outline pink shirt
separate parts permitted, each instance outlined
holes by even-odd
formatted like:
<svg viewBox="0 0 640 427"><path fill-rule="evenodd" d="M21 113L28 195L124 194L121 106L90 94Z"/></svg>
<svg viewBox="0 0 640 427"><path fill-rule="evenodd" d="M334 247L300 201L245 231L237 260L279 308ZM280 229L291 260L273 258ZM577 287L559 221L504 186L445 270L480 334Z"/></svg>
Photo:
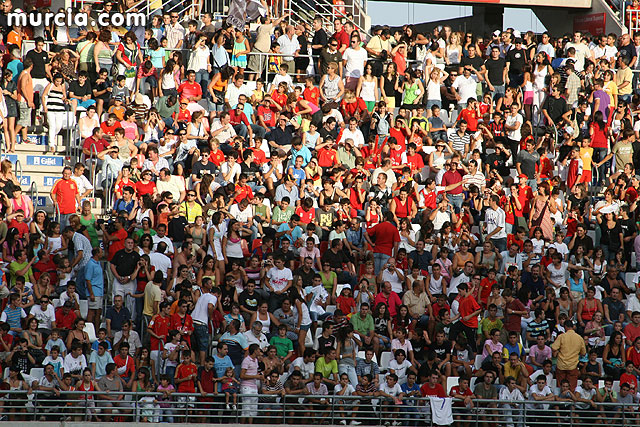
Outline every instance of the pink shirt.
<svg viewBox="0 0 640 427"><path fill-rule="evenodd" d="M537 345L531 347L529 351L529 358L539 364L542 364L546 360L552 360L552 351L550 347L545 345L544 349L540 349Z"/></svg>
<svg viewBox="0 0 640 427"><path fill-rule="evenodd" d="M258 375L258 360L254 359L247 355L244 359L241 365L241 369L245 369L247 375ZM246 387L258 390L258 384L256 379L242 379L241 382L241 387Z"/></svg>
<svg viewBox="0 0 640 427"><path fill-rule="evenodd" d="M497 351L501 353L502 353L503 345L502 343L498 342L494 344L492 340L490 339L486 340L483 346L483 350L482 357L485 358L492 355L493 353ZM491 351L490 354L487 350L487 345L490 349Z"/></svg>

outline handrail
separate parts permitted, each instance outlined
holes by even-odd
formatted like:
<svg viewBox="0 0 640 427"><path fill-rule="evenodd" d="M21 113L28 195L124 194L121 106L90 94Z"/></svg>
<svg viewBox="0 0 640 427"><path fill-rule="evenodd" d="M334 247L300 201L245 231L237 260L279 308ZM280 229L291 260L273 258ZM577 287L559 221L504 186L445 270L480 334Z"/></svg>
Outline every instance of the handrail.
<svg viewBox="0 0 640 427"><path fill-rule="evenodd" d="M36 200L36 204L39 196L39 193L37 183L34 181L31 182L30 190L29 190L31 201ZM34 198L34 194L35 192L35 196Z"/></svg>
<svg viewBox="0 0 640 427"><path fill-rule="evenodd" d="M92 143L89 148L90 154L88 160L90 164L90 172L92 187L92 203L94 208L96 207L95 190L96 183L97 167L97 156L98 154L96 144ZM93 152L97 153L96 154L96 161L93 160ZM104 188L103 193L104 195Z"/></svg>
<svg viewBox="0 0 640 427"><path fill-rule="evenodd" d="M17 176L17 177L21 178L24 176L23 173L23 169L22 164L19 158L17 159L16 160L15 165ZM19 170L19 175L18 173ZM19 179L18 181L20 181Z"/></svg>

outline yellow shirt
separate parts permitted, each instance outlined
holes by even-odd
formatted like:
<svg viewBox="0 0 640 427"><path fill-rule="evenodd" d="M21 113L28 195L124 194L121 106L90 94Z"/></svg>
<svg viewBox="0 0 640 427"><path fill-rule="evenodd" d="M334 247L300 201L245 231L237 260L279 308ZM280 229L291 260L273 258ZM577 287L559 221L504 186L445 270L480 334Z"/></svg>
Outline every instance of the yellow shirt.
<svg viewBox="0 0 640 427"><path fill-rule="evenodd" d="M592 162L593 148L589 147L582 147L584 148L580 148L580 157L583 162L583 170L587 171L591 171L592 169Z"/></svg>
<svg viewBox="0 0 640 427"><path fill-rule="evenodd" d="M557 357L557 369L564 370L573 370L577 368L580 356L586 355L586 349L584 339L573 330L570 330L558 336L551 347L554 351L558 350Z"/></svg>
<svg viewBox="0 0 640 427"><path fill-rule="evenodd" d="M194 223L197 216L201 216L203 212L202 210L202 206L196 202L193 206L189 206L185 200L180 206L180 210L185 216L189 224L190 223Z"/></svg>
<svg viewBox="0 0 640 427"><path fill-rule="evenodd" d="M145 287L144 292L144 303L143 314L151 317L156 314L157 314L154 310L154 302L162 302L162 292L160 286L155 285L151 280Z"/></svg>
<svg viewBox="0 0 640 427"><path fill-rule="evenodd" d="M619 95L630 95L632 92L632 85L633 73L630 67L625 68L627 69L619 69L616 73L615 77L615 81L617 86ZM619 87L625 82L629 82L625 87L621 88Z"/></svg>

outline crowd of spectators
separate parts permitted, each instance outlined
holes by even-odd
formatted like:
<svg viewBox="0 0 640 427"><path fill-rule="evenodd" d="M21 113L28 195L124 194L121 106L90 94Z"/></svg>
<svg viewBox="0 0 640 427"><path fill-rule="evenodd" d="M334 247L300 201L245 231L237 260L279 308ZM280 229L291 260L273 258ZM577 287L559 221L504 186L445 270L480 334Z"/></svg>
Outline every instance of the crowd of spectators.
<svg viewBox="0 0 640 427"><path fill-rule="evenodd" d="M31 142L28 129L46 123L50 150L56 153L58 134L66 127L78 127L83 156L65 170L50 192L55 214L34 208L34 201L21 189L11 160L0 163L0 228L3 268L0 358L5 371L3 416L19 421L35 408L28 394L36 390L73 418L112 420L131 414L144 421L210 421L212 406L252 424L254 418L278 420L289 419L315 414L318 423L330 415L354 426L375 418L387 425L410 425L431 414L421 396L455 397L456 422L464 423L478 409L486 422L523 423L513 401L526 401L530 416L574 406L585 425L620 416L632 406L605 414L601 402L637 404L640 369L640 291L635 266L640 264L637 205L640 182L640 97L639 92L640 34L572 35L496 30L487 37L440 26L423 35L409 25L395 30L376 26L369 37L343 15L330 22L316 16L311 25L289 25L288 15L260 17L250 31L215 22L208 12L196 21L160 11L146 28L7 27L6 15L14 6L7 0L0 6L0 29L4 42L0 108L6 151ZM96 216L90 196L95 185L112 204ZM115 7L110 5L85 5L78 14ZM71 391L96 392L88 405ZM139 392L138 411L124 391ZM101 173L90 177L91 163Z"/></svg>

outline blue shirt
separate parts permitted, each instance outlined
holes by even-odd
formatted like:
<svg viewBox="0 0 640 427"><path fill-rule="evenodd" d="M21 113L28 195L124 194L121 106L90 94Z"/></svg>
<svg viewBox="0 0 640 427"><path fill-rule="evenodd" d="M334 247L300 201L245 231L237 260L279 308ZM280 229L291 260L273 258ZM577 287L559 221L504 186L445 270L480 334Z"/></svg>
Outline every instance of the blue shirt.
<svg viewBox="0 0 640 427"><path fill-rule="evenodd" d="M296 226L292 231L291 235L285 234L281 237L281 240L286 238L287 239L292 243L294 243L297 239L302 238L303 232L302 228L300 226ZM281 224L278 229L277 231L280 232L285 232L291 229L288 222L284 222L286 223Z"/></svg>
<svg viewBox="0 0 640 427"><path fill-rule="evenodd" d="M227 354L223 359L216 355L214 358L214 368L216 372L216 377L221 378L225 376L225 372L227 368L235 368L230 358ZM220 381L218 384L218 391L222 391L222 384Z"/></svg>
<svg viewBox="0 0 640 427"><path fill-rule="evenodd" d="M295 163L295 160L297 156L301 156L303 158L303 162L302 166L305 167L308 163L310 160L312 156L311 152L307 146L302 146L302 148L298 151L293 148L291 150L291 158Z"/></svg>
<svg viewBox="0 0 640 427"><path fill-rule="evenodd" d="M6 68L12 72L12 82L17 83L19 75L23 70L23 63L19 60L16 59L11 61L7 64Z"/></svg>
<svg viewBox="0 0 640 427"><path fill-rule="evenodd" d="M97 351L93 351L90 357L89 364L94 363L96 364L95 371L95 378L98 379L106 375L106 366L110 363L114 363L110 353L107 351L101 356L99 356Z"/></svg>
<svg viewBox="0 0 640 427"><path fill-rule="evenodd" d="M85 269L85 279L91 282L92 291L94 296L98 297L102 297L104 294L104 290L103 271L101 267L99 262L92 258L89 261Z"/></svg>
<svg viewBox="0 0 640 427"><path fill-rule="evenodd" d="M296 185L300 186L303 181L306 177L306 174L303 168L297 169L296 167L292 166L288 168L288 173L295 179Z"/></svg>

